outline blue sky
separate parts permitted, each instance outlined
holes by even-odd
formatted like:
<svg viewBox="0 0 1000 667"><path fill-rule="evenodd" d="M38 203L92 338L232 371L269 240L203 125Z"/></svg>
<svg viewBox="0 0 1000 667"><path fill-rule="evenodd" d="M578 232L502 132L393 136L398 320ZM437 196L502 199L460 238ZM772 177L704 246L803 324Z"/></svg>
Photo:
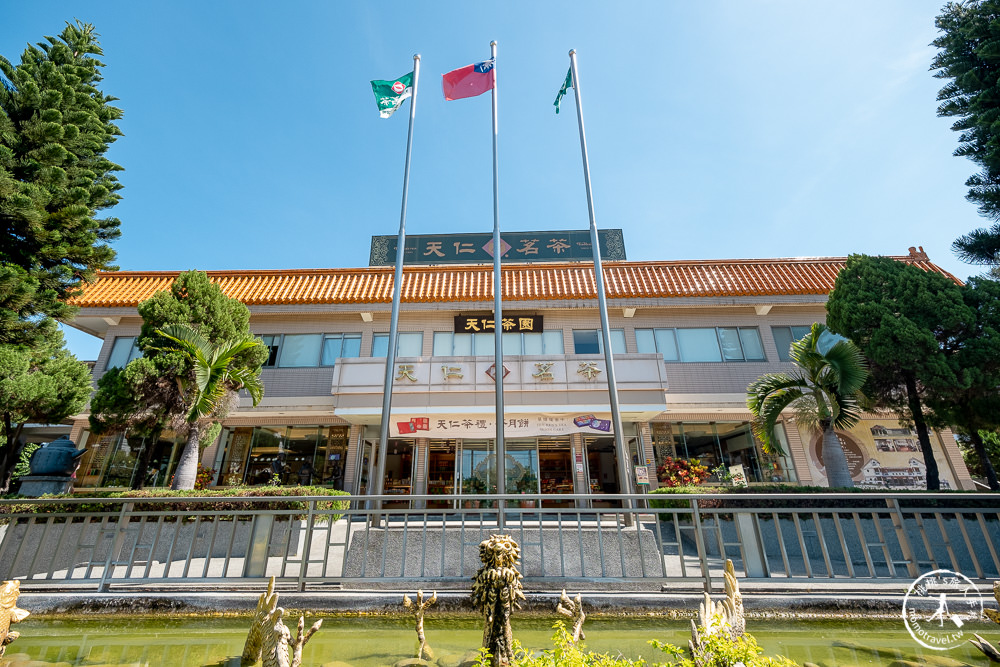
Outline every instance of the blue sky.
<svg viewBox="0 0 1000 667"><path fill-rule="evenodd" d="M265 2L257 1L61 1L7 3L0 26L0 53L17 63L25 44L59 32L65 21L76 18L96 24L105 52L105 92L121 99L123 133L109 155L125 168L123 200L112 212L122 219L122 238L114 244L122 270L354 267L367 265L371 235L397 232L408 106L387 121L379 118L368 80L394 78L411 70L413 53L422 54L407 223L408 234L492 230L490 96L444 102L439 74L489 57L489 41L498 40L500 215L503 230L584 229L588 224L574 105L569 99L558 117L551 106L574 47L578 55L598 226L623 228L629 260L905 254L910 245L922 245L936 263L964 278L979 270L956 261L949 248L953 239L985 223L963 196L973 163L951 155L957 144L948 120L935 117L935 94L942 84L928 72L940 0L626 2ZM70 347L82 358L95 358L101 341L70 331Z"/></svg>

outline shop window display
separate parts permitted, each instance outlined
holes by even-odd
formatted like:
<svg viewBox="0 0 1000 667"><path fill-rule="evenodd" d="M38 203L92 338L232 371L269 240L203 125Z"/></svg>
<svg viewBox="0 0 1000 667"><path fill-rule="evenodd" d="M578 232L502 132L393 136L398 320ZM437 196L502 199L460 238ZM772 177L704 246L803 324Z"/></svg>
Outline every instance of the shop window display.
<svg viewBox="0 0 1000 667"><path fill-rule="evenodd" d="M77 473L77 487L131 487L137 475L144 474L143 487L160 487L169 486L179 450L176 439L168 433L155 441L135 436L116 435L97 438L88 443L86 455ZM143 447L152 447L146 471L136 470Z"/></svg>
<svg viewBox="0 0 1000 667"><path fill-rule="evenodd" d="M274 485L320 485L344 490L345 481L344 477L348 440L348 426L294 426L277 425L232 429L226 442L226 453L220 484Z"/></svg>
<svg viewBox="0 0 1000 667"><path fill-rule="evenodd" d="M669 486L684 483L716 483L729 474L731 466L741 465L748 482L795 482L794 468L788 456L776 457L764 455L759 444L753 436L749 422L654 422L651 427L658 483ZM779 429L778 438L787 453L788 448L783 429ZM701 475L701 468L706 469L710 475Z"/></svg>

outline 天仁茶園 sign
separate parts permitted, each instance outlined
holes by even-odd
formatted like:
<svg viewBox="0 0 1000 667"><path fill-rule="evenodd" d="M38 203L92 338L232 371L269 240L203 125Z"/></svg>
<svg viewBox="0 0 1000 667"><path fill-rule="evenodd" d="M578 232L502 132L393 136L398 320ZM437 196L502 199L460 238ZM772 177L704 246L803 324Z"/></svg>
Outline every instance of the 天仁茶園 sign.
<svg viewBox="0 0 1000 667"><path fill-rule="evenodd" d="M495 321L492 313L485 315L463 315L454 317L454 333L478 333L495 331ZM533 332L543 332L543 315L504 315L501 326L503 332L510 333Z"/></svg>

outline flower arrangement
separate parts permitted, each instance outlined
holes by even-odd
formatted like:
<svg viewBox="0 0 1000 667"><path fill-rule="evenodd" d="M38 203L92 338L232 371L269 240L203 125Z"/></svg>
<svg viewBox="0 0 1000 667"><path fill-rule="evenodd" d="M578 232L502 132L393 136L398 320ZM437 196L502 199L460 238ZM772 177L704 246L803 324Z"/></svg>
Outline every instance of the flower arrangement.
<svg viewBox="0 0 1000 667"><path fill-rule="evenodd" d="M657 477L660 484L669 487L688 486L697 485L707 480L711 473L707 466L701 464L698 459L685 459L666 457L657 469Z"/></svg>

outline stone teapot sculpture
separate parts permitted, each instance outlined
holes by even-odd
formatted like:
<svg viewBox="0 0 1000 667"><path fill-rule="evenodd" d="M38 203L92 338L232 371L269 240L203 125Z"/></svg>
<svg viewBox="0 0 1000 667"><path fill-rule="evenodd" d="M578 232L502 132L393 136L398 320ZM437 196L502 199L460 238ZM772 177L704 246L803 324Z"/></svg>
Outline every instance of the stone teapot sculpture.
<svg viewBox="0 0 1000 667"><path fill-rule="evenodd" d="M76 444L64 435L57 439L38 448L32 455L29 462L31 476L57 476L68 477L72 475L76 469L78 459L84 455L85 451L77 449Z"/></svg>

